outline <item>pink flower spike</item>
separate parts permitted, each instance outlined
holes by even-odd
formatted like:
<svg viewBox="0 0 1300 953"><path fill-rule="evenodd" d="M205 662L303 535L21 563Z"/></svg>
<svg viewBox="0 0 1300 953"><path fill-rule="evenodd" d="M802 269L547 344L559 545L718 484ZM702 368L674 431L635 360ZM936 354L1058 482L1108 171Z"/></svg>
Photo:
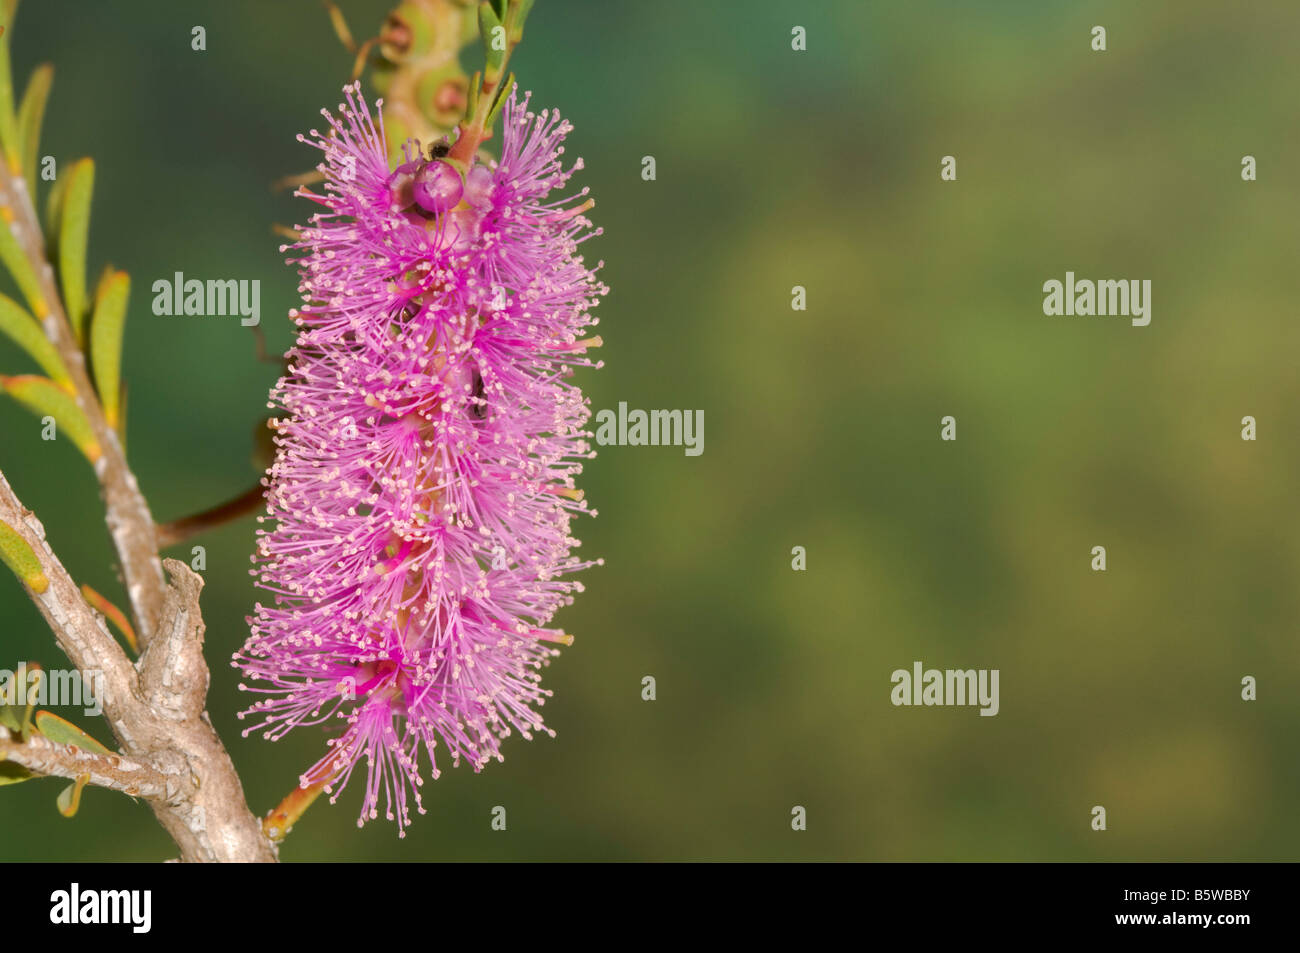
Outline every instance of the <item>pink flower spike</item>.
<svg viewBox="0 0 1300 953"><path fill-rule="evenodd" d="M301 778L339 794L362 763L366 774L359 824L383 814L405 832L412 804L420 813L421 749L435 779L439 744L454 766L464 759L476 770L501 756L500 741L514 732L548 731L536 709L547 697L539 672L571 637L548 623L582 586L568 577L594 563L573 556L572 517L589 510L575 481L592 452L587 439L588 401L567 380L573 366L596 367L585 352L599 345L592 309L607 290L577 250L593 234L583 193L552 199L579 166L561 167L562 141L572 127L551 110L536 115L512 93L503 110L500 162L474 161L463 176L410 142L399 170L389 167L382 125L353 84L326 128L302 139L321 151L322 192L304 194L320 206L293 246L303 295L288 374L275 386L277 456L269 473L268 528L259 531L254 576L272 598L249 619L251 635L234 660L260 700L245 712L264 735L277 740L299 725L338 725L328 750Z"/></svg>

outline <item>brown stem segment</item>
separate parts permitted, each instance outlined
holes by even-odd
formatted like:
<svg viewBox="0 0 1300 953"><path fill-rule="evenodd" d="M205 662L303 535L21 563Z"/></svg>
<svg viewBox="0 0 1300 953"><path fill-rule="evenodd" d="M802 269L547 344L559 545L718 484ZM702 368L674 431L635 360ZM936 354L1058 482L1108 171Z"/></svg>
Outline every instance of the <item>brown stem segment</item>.
<svg viewBox="0 0 1300 953"><path fill-rule="evenodd" d="M36 775L76 780L83 775L89 775L88 784L121 792L130 796L154 799L166 797L167 778L148 764L122 755L98 753L70 745L59 744L35 732L24 743L0 726L0 759L20 765Z"/></svg>
<svg viewBox="0 0 1300 953"><path fill-rule="evenodd" d="M263 503L266 490L259 484L232 499L201 513L158 526L156 531L159 547L167 547L182 542L198 534L257 511Z"/></svg>

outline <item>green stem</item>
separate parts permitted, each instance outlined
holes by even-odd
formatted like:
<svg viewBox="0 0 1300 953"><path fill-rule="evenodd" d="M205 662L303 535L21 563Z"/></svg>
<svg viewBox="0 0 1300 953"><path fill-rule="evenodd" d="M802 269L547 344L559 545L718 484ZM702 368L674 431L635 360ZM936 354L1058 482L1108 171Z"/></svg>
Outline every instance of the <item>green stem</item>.
<svg viewBox="0 0 1300 953"><path fill-rule="evenodd" d="M487 126L487 119L490 114L503 78L509 75L507 69L512 54L523 34L515 28L519 4L513 0L509 4L502 24L507 38L505 51L500 64L489 72L485 69L474 103L473 114L465 117L459 125L459 136L447 157L468 169L480 144L490 136L491 131Z"/></svg>

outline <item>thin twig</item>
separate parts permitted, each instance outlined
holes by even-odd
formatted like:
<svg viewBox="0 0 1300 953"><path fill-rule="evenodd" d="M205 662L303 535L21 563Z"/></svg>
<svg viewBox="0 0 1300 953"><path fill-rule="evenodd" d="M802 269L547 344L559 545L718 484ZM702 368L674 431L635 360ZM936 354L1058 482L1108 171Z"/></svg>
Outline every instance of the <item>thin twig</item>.
<svg viewBox="0 0 1300 953"><path fill-rule="evenodd" d="M63 778L74 781L88 773L90 785L122 792L130 796L159 800L167 795L168 779L147 763L118 754L104 754L69 745L57 743L35 732L24 742L14 737L7 729L0 727L0 759L20 765L35 775Z"/></svg>
<svg viewBox="0 0 1300 953"><path fill-rule="evenodd" d="M263 503L266 490L260 483L238 496L206 511L182 519L159 525L156 530L159 546L164 548L184 541L195 535L257 511Z"/></svg>

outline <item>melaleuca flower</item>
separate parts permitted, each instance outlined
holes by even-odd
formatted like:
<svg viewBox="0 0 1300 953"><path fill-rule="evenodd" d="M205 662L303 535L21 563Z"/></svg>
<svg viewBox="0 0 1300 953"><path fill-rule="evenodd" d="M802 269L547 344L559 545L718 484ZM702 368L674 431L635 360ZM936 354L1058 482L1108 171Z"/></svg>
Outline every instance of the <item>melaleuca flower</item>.
<svg viewBox="0 0 1300 953"><path fill-rule="evenodd" d="M339 725L325 756L299 778L303 786L324 782L336 798L362 759L368 774L359 824L376 817L382 791L387 817L406 827L411 799L421 814L422 750L436 779L440 743L453 766L463 758L476 770L500 755L500 739L542 731L540 670L570 638L549 622L582 586L567 577L593 563L576 558L570 520L588 508L574 482L591 451L588 403L568 379L600 338L582 336L597 320L589 311L606 290L577 251L593 235L583 191L554 198L582 163L561 167L562 141L572 127L551 110L535 114L512 92L503 110L499 161L449 162L445 143L407 143L398 169L388 167L383 130L354 86L324 132L299 138L323 151L324 193L299 192L320 205L294 246L305 305L291 314L299 329L286 375L271 393L277 454L267 479L270 526L259 531L254 573L274 604L257 604L250 637L234 661L264 698L242 714L258 716L253 728L274 739L301 725Z"/></svg>

